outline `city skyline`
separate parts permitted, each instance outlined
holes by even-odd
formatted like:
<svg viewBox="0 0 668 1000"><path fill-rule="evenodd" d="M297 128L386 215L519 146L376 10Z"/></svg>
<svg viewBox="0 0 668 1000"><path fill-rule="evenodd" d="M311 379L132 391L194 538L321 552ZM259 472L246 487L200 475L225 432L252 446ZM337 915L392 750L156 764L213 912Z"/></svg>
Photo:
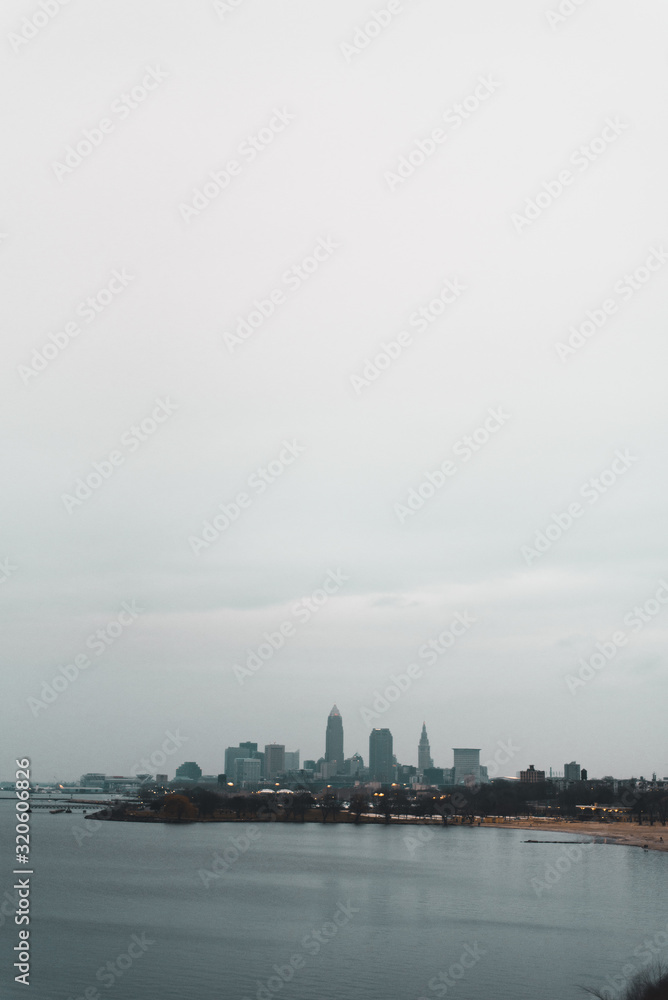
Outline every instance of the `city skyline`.
<svg viewBox="0 0 668 1000"><path fill-rule="evenodd" d="M524 760L522 748L513 744L511 740L499 740L488 756L481 759L481 748L450 746L450 760L433 758L424 718L416 748L416 761L399 757L394 749L394 735L388 727L375 727L369 731L366 756L357 749L345 758L343 746L344 731L342 714L335 704L327 715L323 751L311 757L298 750L287 750L288 744L273 741L263 745L255 741L242 740L236 745L227 745L221 752L224 770L217 764L201 767L199 772L214 775L225 773L229 780L237 784L272 778L289 770L304 768L319 769L322 764L324 778L346 776L349 760L361 757L370 780L390 781L393 758L398 765L415 768L419 777L427 770L432 774L427 782L440 783L433 775L440 771L450 772L452 783L459 784L468 779L487 781L497 777L517 778L525 774L533 774L533 780L543 780L539 775L577 780L582 766L574 760L560 764L550 763L535 769ZM129 769L132 774L157 772L164 769L168 757L166 749L171 740L170 756L190 741L181 734L170 735L170 740L163 742L163 748ZM644 777L654 774L663 779L662 768L654 766L636 774L625 771L617 774L611 768L599 774L584 765L583 772L593 779L611 775L617 777Z"/></svg>
<svg viewBox="0 0 668 1000"><path fill-rule="evenodd" d="M281 770L281 762L295 754L302 760L327 761L328 747L334 752L339 748L344 761L358 754L363 758L365 767L369 767L369 738L374 729L368 730L347 757L343 750L344 727L342 714L335 704L327 715L323 736L321 725L320 748L313 754L294 747L306 745L300 733L290 733L281 744L275 738L268 742L243 740L228 742L216 752L207 754L195 748L206 746L206 741L201 735L192 737L176 727L176 737L161 741L151 753L161 755L160 762L153 767L155 771L164 770L162 758L169 759L161 748L171 741L174 748L169 753L177 754L176 747L188 748L189 759L206 761L202 766L203 773L227 773L232 781L242 774L235 769L234 758L245 759L243 773L249 781L257 772L250 759L264 756L264 752L271 746L277 754L274 770ZM585 760L584 766L592 778L614 775L620 777L647 777L655 772L661 778L668 767L652 761L643 769L633 771L629 766L595 768L586 753L580 753L580 743L565 745L548 759L536 745L526 752L510 737L496 739L494 743L480 741L483 748L475 751L480 765L498 760L499 747L506 769L495 770L496 776L516 777L527 767L529 759L540 761L538 769L556 775L568 768L567 757ZM427 734L426 720L422 718L418 740L412 741L405 730L407 722L403 721L396 730L389 726L373 728L390 730L394 756L398 763L422 769L420 762L428 757L431 763L424 766L449 769L457 766L457 748L435 726L437 751L433 751L432 742ZM108 773L138 773L137 768L146 770L151 760L145 754L136 765L112 767ZM34 771L39 780L47 781L56 773L49 764L43 765L36 759ZM92 773L106 766L102 757L86 756ZM240 722L238 726L246 737L253 724ZM472 762L464 755L461 764L468 771ZM82 771L81 763L71 765L73 775ZM364 722L357 728L353 720L352 731L364 731ZM405 757L396 747L406 747ZM465 729L460 725L458 733Z"/></svg>

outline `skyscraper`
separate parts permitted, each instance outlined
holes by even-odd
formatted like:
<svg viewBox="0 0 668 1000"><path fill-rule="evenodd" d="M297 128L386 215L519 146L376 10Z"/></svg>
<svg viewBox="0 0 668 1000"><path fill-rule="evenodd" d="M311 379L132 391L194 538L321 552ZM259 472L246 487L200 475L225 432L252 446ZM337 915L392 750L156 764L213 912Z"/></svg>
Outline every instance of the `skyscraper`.
<svg viewBox="0 0 668 1000"><path fill-rule="evenodd" d="M265 778L269 779L273 779L280 773L285 772L285 745L275 744L265 745Z"/></svg>
<svg viewBox="0 0 668 1000"><path fill-rule="evenodd" d="M480 748L453 748L454 758L454 784L460 784L464 782L468 779L479 783L481 779L480 766Z"/></svg>
<svg viewBox="0 0 668 1000"><path fill-rule="evenodd" d="M427 734L425 721L423 724L421 735L418 746L418 771L421 775L426 768L433 768L433 760L430 753L430 746Z"/></svg>
<svg viewBox="0 0 668 1000"><path fill-rule="evenodd" d="M341 715L336 705L334 705L328 717L326 732L326 743L325 760L328 764L332 764L336 763L337 767L335 773L342 771L344 761L343 744L343 728Z"/></svg>
<svg viewBox="0 0 668 1000"><path fill-rule="evenodd" d="M371 730L369 741L369 764L370 780L385 783L391 783L393 779L393 742L390 730L385 728Z"/></svg>

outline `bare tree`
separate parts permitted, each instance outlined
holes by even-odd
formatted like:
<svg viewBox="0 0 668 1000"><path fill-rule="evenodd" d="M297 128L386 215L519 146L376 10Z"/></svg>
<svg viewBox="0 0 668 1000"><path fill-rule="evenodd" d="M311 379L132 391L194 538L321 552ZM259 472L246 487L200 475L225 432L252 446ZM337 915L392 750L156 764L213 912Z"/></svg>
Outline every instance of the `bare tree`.
<svg viewBox="0 0 668 1000"><path fill-rule="evenodd" d="M623 984L624 992L619 994L619 1000L668 1000L668 974L661 965L642 970L629 982ZM607 986L601 991L583 987L584 992L601 1000L606 1000L611 991Z"/></svg>

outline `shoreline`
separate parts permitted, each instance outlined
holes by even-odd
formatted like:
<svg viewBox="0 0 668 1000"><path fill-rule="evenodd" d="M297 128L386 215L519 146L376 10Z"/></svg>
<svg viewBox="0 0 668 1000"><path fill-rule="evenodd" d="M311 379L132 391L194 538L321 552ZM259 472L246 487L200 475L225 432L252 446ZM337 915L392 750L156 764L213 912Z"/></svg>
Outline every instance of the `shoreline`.
<svg viewBox="0 0 668 1000"><path fill-rule="evenodd" d="M517 829L535 832L548 832L574 834L603 839L604 843L623 846L645 848L656 851L668 851L668 828L657 824L650 826L621 822L612 824L591 822L577 822L566 820L548 821L514 820L483 825L488 828L509 829Z"/></svg>
<svg viewBox="0 0 668 1000"><path fill-rule="evenodd" d="M364 825L459 828L497 830L520 830L528 832L547 832L581 836L607 844L643 848L656 851L668 852L668 828L657 824L650 826L627 823L578 822L570 820L534 820L528 819L485 821L471 825L467 823L447 823L426 819L393 818L388 825L382 817L363 815L357 824L353 818L337 819L323 824L321 816L307 815L303 821L279 819L275 822L299 826L309 823L317 823L321 825ZM89 820L186 825L194 823L262 823L268 821L257 817L193 817L180 820L152 815L138 814L113 817L99 813L91 813L83 818Z"/></svg>

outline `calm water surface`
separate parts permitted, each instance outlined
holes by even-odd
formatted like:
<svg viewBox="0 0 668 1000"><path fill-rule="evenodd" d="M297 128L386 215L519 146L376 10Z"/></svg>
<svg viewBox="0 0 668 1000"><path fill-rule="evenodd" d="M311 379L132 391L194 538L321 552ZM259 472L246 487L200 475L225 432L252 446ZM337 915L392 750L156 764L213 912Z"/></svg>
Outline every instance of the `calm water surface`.
<svg viewBox="0 0 668 1000"><path fill-rule="evenodd" d="M18 938L13 918L2 919L2 995L57 1000L87 996L112 1000L169 1000L179 998L271 1000L276 997L294 1000L415 1000L443 996L474 1000L576 1000L579 985L601 986L628 961L641 964L632 951L668 926L668 854L597 844L582 850L581 860L550 867L564 857L565 845L523 843L528 837L576 841L567 835L478 828L436 828L425 844L414 840L417 830L404 827L257 824L258 838L224 871L214 878L213 861L248 831L248 824L166 826L101 822L82 840L80 830L92 830L80 814L54 816L32 813L31 984L28 989L13 982L11 951ZM13 803L0 802L3 850L2 895L12 884ZM275 965L285 970L295 955L297 967L287 985L276 978ZM538 895L531 879L544 880L548 867L554 884ZM134 944L135 959L126 957L135 934L144 947ZM114 974L104 967L121 956L120 966Z"/></svg>

